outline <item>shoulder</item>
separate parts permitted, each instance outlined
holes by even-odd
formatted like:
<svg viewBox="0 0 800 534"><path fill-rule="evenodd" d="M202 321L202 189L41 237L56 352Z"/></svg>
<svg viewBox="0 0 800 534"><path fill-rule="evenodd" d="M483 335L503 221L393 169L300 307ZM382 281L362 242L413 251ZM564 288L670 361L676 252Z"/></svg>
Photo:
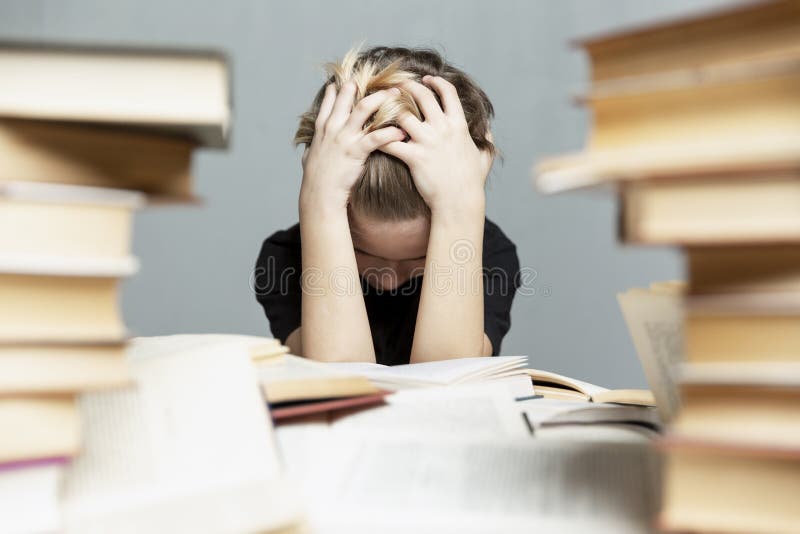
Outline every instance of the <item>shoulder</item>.
<svg viewBox="0 0 800 534"><path fill-rule="evenodd" d="M264 240L264 244L268 243L275 246L294 247L300 247L300 225L298 223L288 228L275 232Z"/></svg>
<svg viewBox="0 0 800 534"><path fill-rule="evenodd" d="M512 240L505 234L499 226L492 221L486 218L484 228L483 248L484 258L498 255L504 255L516 258L516 246Z"/></svg>
<svg viewBox="0 0 800 534"><path fill-rule="evenodd" d="M274 265L295 265L299 266L301 262L300 228L299 223L286 229L277 231L268 237L263 241L257 262L257 267L262 267L269 264Z"/></svg>
<svg viewBox="0 0 800 534"><path fill-rule="evenodd" d="M278 231L265 239L262 244L256 263L252 281L259 300L267 299L275 295L284 295L297 293L300 282L300 276L302 263L301 254L299 223L287 229Z"/></svg>

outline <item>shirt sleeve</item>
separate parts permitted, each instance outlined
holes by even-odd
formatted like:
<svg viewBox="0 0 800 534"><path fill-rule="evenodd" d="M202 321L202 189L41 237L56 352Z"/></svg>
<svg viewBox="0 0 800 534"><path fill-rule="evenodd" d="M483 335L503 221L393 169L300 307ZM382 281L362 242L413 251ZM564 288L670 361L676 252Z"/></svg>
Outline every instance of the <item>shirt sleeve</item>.
<svg viewBox="0 0 800 534"><path fill-rule="evenodd" d="M507 241L499 247L484 254L484 331L492 345L492 357L500 354L502 340L509 330L511 325L510 313L513 300L519 285L519 262L515 246L511 241Z"/></svg>
<svg viewBox="0 0 800 534"><path fill-rule="evenodd" d="M257 300L263 308L274 337L284 343L290 334L301 325L301 287L300 283L301 267L300 246L293 243L288 243L281 239L279 232L264 241L256 263L253 280L253 286Z"/></svg>

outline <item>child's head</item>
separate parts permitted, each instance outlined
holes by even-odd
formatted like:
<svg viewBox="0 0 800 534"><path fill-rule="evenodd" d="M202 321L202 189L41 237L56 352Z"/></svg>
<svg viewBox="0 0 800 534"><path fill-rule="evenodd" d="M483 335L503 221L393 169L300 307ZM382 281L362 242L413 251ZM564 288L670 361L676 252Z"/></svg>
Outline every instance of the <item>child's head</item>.
<svg viewBox="0 0 800 534"><path fill-rule="evenodd" d="M314 125L324 94L325 85L335 83L338 91L347 80L353 80L357 87L356 102L373 92L398 86L407 80L420 81L424 75L441 76L453 84L459 95L472 139L479 149L494 152L496 147L486 138L493 115L493 106L484 92L467 74L446 62L438 52L429 49L394 47L376 47L363 51L353 49L347 53L340 64L327 64L328 79L318 92L309 111L303 114L294 140L296 144L310 144L314 135ZM430 215L429 209L415 187L408 167L398 159L375 150L366 160L362 174L353 188L350 198L350 211L375 219L391 221L402 221ZM369 131L390 125L404 112L410 112L423 119L412 96L401 88L401 94L383 104L367 125Z"/></svg>
<svg viewBox="0 0 800 534"><path fill-rule="evenodd" d="M385 290L391 290L423 272L430 227L430 210L415 187L409 168L401 161L378 150L368 156L362 173L352 189L349 201L350 226L359 272L370 285ZM438 52L432 50L395 47L377 47L364 51L350 50L340 64L327 64L328 78L317 94L309 111L303 114L295 138L295 144L309 145L314 137L316 120L327 84L334 83L339 90L346 81L353 80L357 86L356 101L377 91L399 86L407 80L421 81L424 75L441 76L454 85L458 93L473 141L479 149L489 151L494 155L495 147L487 137L494 108L484 92L467 74L446 62ZM396 124L397 118L408 111L421 120L422 116L411 94L400 86L400 94L384 103L365 126L370 130Z"/></svg>

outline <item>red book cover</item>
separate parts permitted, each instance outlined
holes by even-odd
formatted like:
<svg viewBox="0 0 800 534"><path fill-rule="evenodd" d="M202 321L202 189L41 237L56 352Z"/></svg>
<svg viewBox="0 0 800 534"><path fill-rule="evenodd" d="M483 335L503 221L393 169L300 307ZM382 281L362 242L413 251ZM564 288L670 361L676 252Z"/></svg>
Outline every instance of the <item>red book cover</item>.
<svg viewBox="0 0 800 534"><path fill-rule="evenodd" d="M353 408L364 407L383 404L385 396L392 392L387 391L383 391L378 393L338 399L326 400L285 406L271 407L270 412L273 420L280 421L309 415L326 413Z"/></svg>

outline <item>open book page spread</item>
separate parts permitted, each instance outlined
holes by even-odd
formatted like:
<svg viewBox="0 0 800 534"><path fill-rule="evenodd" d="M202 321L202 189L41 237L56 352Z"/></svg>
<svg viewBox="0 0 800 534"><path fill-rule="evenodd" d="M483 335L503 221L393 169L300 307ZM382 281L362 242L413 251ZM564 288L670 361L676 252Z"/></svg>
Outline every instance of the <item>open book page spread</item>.
<svg viewBox="0 0 800 534"><path fill-rule="evenodd" d="M128 355L137 386L129 390L90 394L82 399L85 439L84 450L67 472L65 504L67 532L220 532L261 531L290 524L298 513L283 480L272 431L248 351L240 338L190 337L136 338Z"/></svg>
<svg viewBox="0 0 800 534"><path fill-rule="evenodd" d="M391 367L374 364L354 363L336 363L328 365L351 373L365 376L375 383L391 389L399 389L405 387L417 387L435 385L445 385L473 381L485 380L520 374L528 359L524 356L501 356L492 357L461 358L395 366Z"/></svg>
<svg viewBox="0 0 800 534"><path fill-rule="evenodd" d="M461 436L465 438L478 437L527 437L529 433L506 384L484 384L404 390L386 397L386 405L335 419L332 426L339 433L358 433L386 435L446 436Z"/></svg>
<svg viewBox="0 0 800 534"><path fill-rule="evenodd" d="M647 532L659 501L659 458L652 449L640 443L614 443L520 439L425 439L421 437L359 437L340 435L327 443L327 448L314 456L308 469L311 479L306 484L309 519L316 532L370 532L479 533L492 532L583 533L612 532L622 534Z"/></svg>
<svg viewBox="0 0 800 534"><path fill-rule="evenodd" d="M291 478L302 487L307 516L315 532L476 532L530 532L534 525L537 532L601 532L646 533L659 502L659 459L651 444L657 433L637 423L648 418L633 407L534 398L515 402L513 392L501 380L474 384L402 390L386 397L387 405L330 418L314 417L276 427L281 457ZM570 424L541 425L547 419L565 417ZM581 414L588 410L609 413L608 417ZM633 408L628 415L615 412L620 408Z"/></svg>

